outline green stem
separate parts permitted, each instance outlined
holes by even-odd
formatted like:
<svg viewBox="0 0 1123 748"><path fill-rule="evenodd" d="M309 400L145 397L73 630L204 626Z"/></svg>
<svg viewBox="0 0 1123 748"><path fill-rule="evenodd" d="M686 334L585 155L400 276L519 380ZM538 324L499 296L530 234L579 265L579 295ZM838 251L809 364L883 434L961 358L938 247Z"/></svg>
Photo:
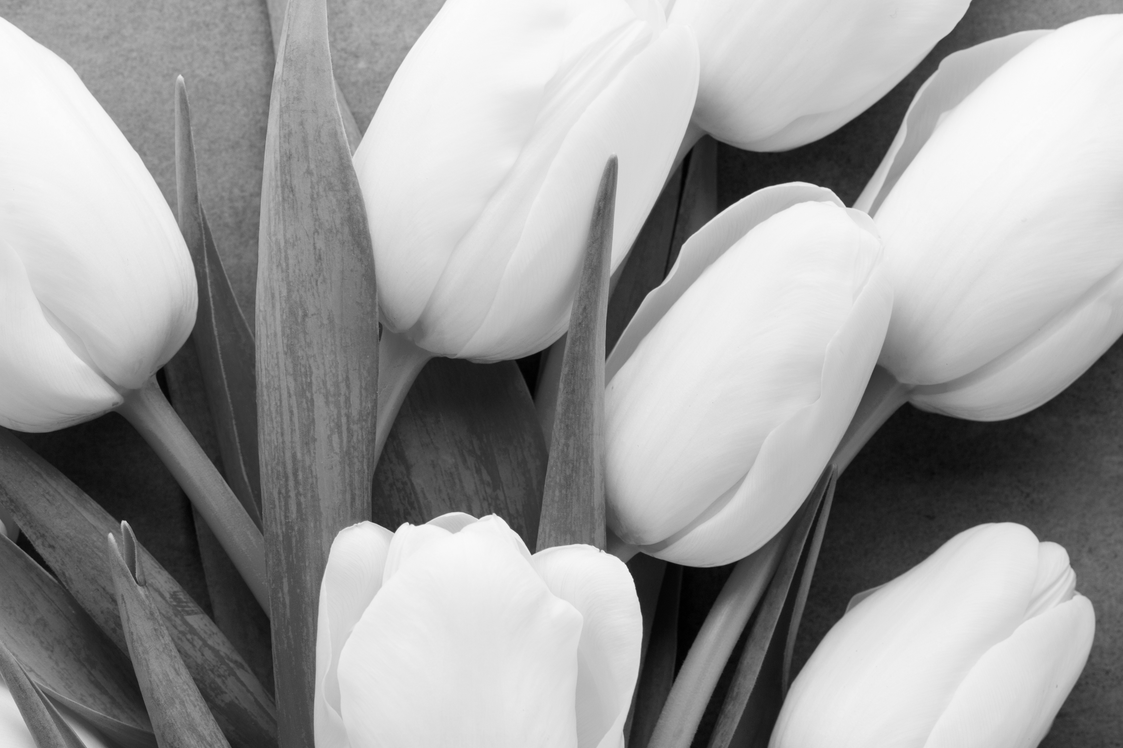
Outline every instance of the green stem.
<svg viewBox="0 0 1123 748"><path fill-rule="evenodd" d="M412 385L426 363L432 358L433 354L418 347L403 336L383 327L379 341L377 411L375 443L375 465L380 456L397 415Z"/></svg>
<svg viewBox="0 0 1123 748"><path fill-rule="evenodd" d="M753 554L738 562L704 622L676 678L654 731L648 748L689 748L707 705L729 658L751 615L764 593L778 565L780 557L792 533L790 525Z"/></svg>
<svg viewBox="0 0 1123 748"><path fill-rule="evenodd" d="M128 419L157 454L181 486L196 509L214 533L265 612L269 613L269 596L265 567L264 542L261 532L165 398L153 375L144 386L127 394L118 411Z"/></svg>
<svg viewBox="0 0 1123 748"><path fill-rule="evenodd" d="M851 462L862 448L895 411L907 402L909 388L899 382L887 371L880 366L876 366L849 427L837 447L832 460L840 474Z"/></svg>

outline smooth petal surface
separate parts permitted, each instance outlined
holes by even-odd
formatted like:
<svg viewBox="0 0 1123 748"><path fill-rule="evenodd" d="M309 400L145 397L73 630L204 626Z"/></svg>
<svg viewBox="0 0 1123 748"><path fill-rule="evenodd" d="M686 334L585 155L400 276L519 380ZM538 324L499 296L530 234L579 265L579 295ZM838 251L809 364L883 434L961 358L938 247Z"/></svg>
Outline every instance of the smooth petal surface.
<svg viewBox="0 0 1123 748"><path fill-rule="evenodd" d="M56 329L75 352L120 389L137 389L181 346L193 327L197 300L195 279L189 255L169 207L135 151L66 63L0 18L0 87L5 103L0 122L0 232L23 261L32 288Z"/></svg>
<svg viewBox="0 0 1123 748"><path fill-rule="evenodd" d="M717 139L748 150L784 150L808 143L832 132L872 104L908 73L963 16L969 0L925 0L903 4L887 0L802 0L787 2L760 0L674 0L669 20L686 24L695 31L701 53L701 77L695 122Z"/></svg>
<svg viewBox="0 0 1123 748"><path fill-rule="evenodd" d="M961 684L925 744L924 748L1035 748L1041 742L1084 667L1093 641L1095 617L1092 605L1087 598L1078 595L1072 599L1048 610L1024 623L1007 639L986 652Z"/></svg>
<svg viewBox="0 0 1123 748"><path fill-rule="evenodd" d="M4 384L0 389L0 425L22 431L50 431L85 420L109 410L122 402L122 396L72 351L48 320L32 289L22 260L6 241L0 238L0 341L0 379Z"/></svg>
<svg viewBox="0 0 1123 748"><path fill-rule="evenodd" d="M615 152L621 159L621 184L636 194L621 197L617 217L615 262L620 262L654 200L687 125L697 83L697 52L688 30L667 28L657 4L560 0L534 4L454 0L445 5L402 64L356 154L356 168L364 188L379 271L379 292L387 326L434 353L486 360L515 357L546 346L565 329L590 210L603 164ZM401 143L423 143L423 148L403 148Z"/></svg>
<svg viewBox="0 0 1123 748"><path fill-rule="evenodd" d="M341 655L339 672L343 720L353 746L511 746L577 746L575 702L582 617L572 605L556 598L513 544L495 541L494 532L503 524L500 519L490 525L480 522L416 550L383 586L353 631Z"/></svg>
<svg viewBox="0 0 1123 748"><path fill-rule="evenodd" d="M0 680L0 743L6 748L38 748L26 726L17 706L6 685ZM104 741L84 725L73 719L64 717L69 725L88 748L110 748Z"/></svg>
<svg viewBox="0 0 1123 748"><path fill-rule="evenodd" d="M1098 286L1123 265L1123 215L1117 198L1123 187L1123 103L1113 94L1123 86L1123 16L1099 16L1074 23L1034 42L983 82L943 119L875 214L886 244L897 300L881 362L905 384L940 385L972 374L1005 354L1017 358L1064 323L1060 317L1098 295ZM1082 371L1103 351L1098 332L1084 350L1058 347L1067 357L1044 370L1036 405L1055 392L1073 370ZM1104 311L1095 311L1096 325L1104 326ZM1116 317L1111 301L1106 317Z"/></svg>
<svg viewBox="0 0 1123 748"><path fill-rule="evenodd" d="M331 547L320 592L316 648L316 684L314 722L316 748L352 748L340 713L341 707L338 672L340 654L352 630L382 585L384 567L393 534L376 524L365 522L345 529L338 534Z"/></svg>
<svg viewBox="0 0 1123 748"><path fill-rule="evenodd" d="M1039 545L1032 533L1020 525L1001 524L973 527L950 540L925 561L862 600L830 630L791 687L772 736L771 748L833 746L841 748L876 745L922 746L962 684L986 652L1011 636L1021 623L1037 580Z"/></svg>
<svg viewBox="0 0 1123 748"><path fill-rule="evenodd" d="M642 620L634 583L626 566L616 558L590 546L573 545L549 548L534 555L532 564L554 595L572 604L584 618L578 653L579 661L576 708L578 748L617 748L623 744L623 728L638 675L642 634Z"/></svg>
<svg viewBox="0 0 1123 748"><path fill-rule="evenodd" d="M728 501L752 467L770 432L822 397L825 356L832 341L847 322L880 257L880 243L867 218L827 203L805 203L788 209L761 223L704 271L647 334L610 383L606 395L608 489L614 528L627 542L649 545L674 537L697 518L710 516ZM855 407L877 352L854 358L866 372L844 386L855 391ZM770 497L788 513L773 530L779 529L806 495L805 489L789 508L785 498ZM851 407L834 428L820 428L819 441L830 440L854 411ZM709 552L718 555L740 552L724 545ZM807 468L810 489L821 466ZM746 533L750 528L739 524L731 532ZM835 445L823 447L823 463Z"/></svg>

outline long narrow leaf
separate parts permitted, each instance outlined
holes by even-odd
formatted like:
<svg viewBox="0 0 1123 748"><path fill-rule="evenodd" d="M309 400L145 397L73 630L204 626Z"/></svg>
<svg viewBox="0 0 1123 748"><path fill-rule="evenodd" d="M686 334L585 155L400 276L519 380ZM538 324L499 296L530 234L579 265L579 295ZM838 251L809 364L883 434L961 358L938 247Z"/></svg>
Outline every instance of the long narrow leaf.
<svg viewBox="0 0 1123 748"><path fill-rule="evenodd" d="M92 499L5 429L0 429L0 504L8 508L23 531L79 604L123 652L127 648L105 558L105 536L117 529L117 523ZM233 748L276 748L276 724L272 701L230 642L181 587L148 553L142 550L149 588L188 668Z"/></svg>
<svg viewBox="0 0 1123 748"><path fill-rule="evenodd" d="M261 527L256 398L256 367L253 335L238 304L209 229L199 196L195 156L186 87L181 76L176 82L176 174L179 225L193 258L199 295L198 311L192 337L197 352L220 450L224 477L257 526Z"/></svg>
<svg viewBox="0 0 1123 748"><path fill-rule="evenodd" d="M323 0L293 0L288 4L274 75L265 155L260 228L256 328L262 490L271 602L280 745L304 748L313 744L313 707L318 596L329 547L340 529L371 517L371 484L374 472L378 350L378 325L373 256L365 210L336 100L328 43L327 14Z"/></svg>
<svg viewBox="0 0 1123 748"><path fill-rule="evenodd" d="M606 163L593 208L581 277L573 303L560 382L555 423L543 497L537 544L538 550L565 544L584 543L603 549L605 545L604 406L604 359L609 276L609 263L618 171L618 160L613 156Z"/></svg>
<svg viewBox="0 0 1123 748"><path fill-rule="evenodd" d="M86 748L82 742L62 719L58 712L32 682L22 665L6 646L0 640L0 677L5 683L14 700L29 731L32 735L38 748Z"/></svg>
<svg viewBox="0 0 1123 748"><path fill-rule="evenodd" d="M663 707L672 687L677 653L679 602L682 579L682 566L668 563L653 620L650 641L647 649L635 701L634 714L628 745L634 748L644 748L648 745Z"/></svg>
<svg viewBox="0 0 1123 748"><path fill-rule="evenodd" d="M156 744L150 721L128 659L80 608L59 583L6 537L0 537L0 627L5 643L40 690L83 716L123 748L154 748Z"/></svg>
<svg viewBox="0 0 1123 748"><path fill-rule="evenodd" d="M668 254L665 273L669 273L677 260L682 247L687 240L717 214L717 183L716 178L717 144L710 136L704 136L694 147L689 156L675 228L674 234Z"/></svg>
<svg viewBox="0 0 1123 748"><path fill-rule="evenodd" d="M828 466L797 517L798 521L753 624L709 743L710 748L766 745L783 700L783 672L789 634L788 623L798 627L792 611L802 607L798 594L792 596L792 585L801 569L814 562L817 550L814 546L814 536L822 537L820 532L811 533L827 517L835 488L836 473L833 466ZM810 579L806 570L803 577Z"/></svg>
<svg viewBox="0 0 1123 748"><path fill-rule="evenodd" d="M138 551L135 538L127 523L122 523L120 545L113 535L108 536L108 563L130 656L161 748L229 748L229 744L219 729L181 658L169 634L157 605L148 594L143 557Z"/></svg>

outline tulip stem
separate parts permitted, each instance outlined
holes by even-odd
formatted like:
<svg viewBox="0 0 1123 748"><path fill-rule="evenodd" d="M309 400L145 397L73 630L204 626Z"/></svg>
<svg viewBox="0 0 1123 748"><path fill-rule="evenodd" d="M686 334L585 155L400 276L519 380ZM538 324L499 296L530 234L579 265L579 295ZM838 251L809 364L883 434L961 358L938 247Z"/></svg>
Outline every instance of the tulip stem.
<svg viewBox="0 0 1123 748"><path fill-rule="evenodd" d="M264 544L262 533L166 399L153 375L140 389L127 393L119 411L132 424L165 464L217 538L265 612L269 613L269 596L265 567Z"/></svg>
<svg viewBox="0 0 1123 748"><path fill-rule="evenodd" d="M676 678L647 748L689 748L710 698L735 646L752 614L767 588L792 533L791 523L753 554L738 562L706 618Z"/></svg>
<svg viewBox="0 0 1123 748"><path fill-rule="evenodd" d="M375 465L380 456L394 422L412 385L424 366L434 355L412 344L408 339L383 327L379 338L378 368L377 415L375 441Z"/></svg>
<svg viewBox="0 0 1123 748"><path fill-rule="evenodd" d="M851 463L861 449L884 423L907 401L910 388L900 382L882 367L876 366L853 418L833 456L832 460L840 474Z"/></svg>

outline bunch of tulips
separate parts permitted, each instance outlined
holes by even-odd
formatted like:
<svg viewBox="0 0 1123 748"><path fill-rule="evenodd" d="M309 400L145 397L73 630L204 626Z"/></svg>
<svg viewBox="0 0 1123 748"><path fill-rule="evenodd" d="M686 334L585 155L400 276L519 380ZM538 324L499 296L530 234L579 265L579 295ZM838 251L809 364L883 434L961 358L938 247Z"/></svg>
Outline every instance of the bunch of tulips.
<svg viewBox="0 0 1123 748"><path fill-rule="evenodd" d="M679 244L649 241L667 195L703 166L715 140L749 151L788 150L825 137L864 111L900 81L965 14L968 0L448 0L404 60L362 138L333 78L324 0L290 0L278 36L262 185L256 306L252 325L238 304L202 207L186 81L175 83L177 203L174 214L133 148L64 60L0 18L0 577L1 743L42 748L198 748L690 747L711 700L721 707L709 746L1037 746L1081 673L1092 646L1095 616L1061 547L1012 522L968 528L908 572L858 596L793 680L791 651L837 479L875 432L902 404L978 422L1018 417L1053 398L1089 368L1123 333L1123 15L1090 17L1051 31L1020 32L949 55L917 94L888 153L853 208L824 187L794 182L760 189L698 225ZM534 412L534 433L481 443L549 452L543 475L518 502L483 495L399 525L393 496L371 495L375 467L395 450L391 429L429 360L522 361L507 406ZM220 546L246 620L216 626L134 536L12 432L52 432L113 411L125 415L165 463ZM677 599L677 568L736 565L681 667L665 646ZM250 620L267 621L271 661L251 664L244 632Z"/></svg>

